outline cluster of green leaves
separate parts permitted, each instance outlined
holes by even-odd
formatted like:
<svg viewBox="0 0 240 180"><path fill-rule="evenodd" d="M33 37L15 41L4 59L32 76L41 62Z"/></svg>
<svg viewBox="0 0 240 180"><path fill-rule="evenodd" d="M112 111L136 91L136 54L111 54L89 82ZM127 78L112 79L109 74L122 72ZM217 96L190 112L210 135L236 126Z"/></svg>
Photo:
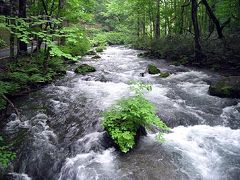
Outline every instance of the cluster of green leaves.
<svg viewBox="0 0 240 180"><path fill-rule="evenodd" d="M126 33L120 32L116 32L112 31L114 32L97 32L94 36L94 37L91 42L93 46L98 46L103 47L107 45L120 45L129 44L133 41L132 40Z"/></svg>
<svg viewBox="0 0 240 180"><path fill-rule="evenodd" d="M60 48L64 53L69 54L74 57L80 57L86 54L90 48L91 46L89 41L85 33L85 30L81 28L72 26L74 27L67 27L63 28L62 32L63 32L68 35L66 39L65 45L60 47Z"/></svg>
<svg viewBox="0 0 240 180"><path fill-rule="evenodd" d="M122 99L119 101L111 108L103 113L103 126L108 133L114 141L119 147L121 151L125 153L132 149L136 143L135 140L139 127L143 127L147 128L154 125L163 130L167 130L168 128L164 122L156 115L155 108L153 104L144 98L144 91L151 91L151 86L138 82L132 85L131 88L135 95L126 99Z"/></svg>
<svg viewBox="0 0 240 180"><path fill-rule="evenodd" d="M2 39L0 37L0 48L3 48L7 46L6 42Z"/></svg>
<svg viewBox="0 0 240 180"><path fill-rule="evenodd" d="M9 162L10 161L16 158L16 153L14 153L8 149L10 148L10 147L6 145L5 144L3 141L3 139L0 135L0 166L4 167L3 168L7 167L7 166Z"/></svg>
<svg viewBox="0 0 240 180"><path fill-rule="evenodd" d="M50 56L55 57L63 57L67 59L73 60L77 60L81 57L77 55L85 53L78 53L77 50L78 47L79 52L86 52L90 47L89 43L86 38L82 32L84 31L79 28L75 27L57 28L55 27L59 27L63 20L61 19L56 19L49 16L31 16L30 19L25 18L21 18L1 16L0 18L1 26L9 30L15 37L21 41L26 43L30 43L34 39L41 39L47 46L49 50ZM74 52L71 50L63 50L56 42L59 38L65 39L67 43L66 47L71 47L71 48L75 47ZM42 26L43 28L38 28Z"/></svg>

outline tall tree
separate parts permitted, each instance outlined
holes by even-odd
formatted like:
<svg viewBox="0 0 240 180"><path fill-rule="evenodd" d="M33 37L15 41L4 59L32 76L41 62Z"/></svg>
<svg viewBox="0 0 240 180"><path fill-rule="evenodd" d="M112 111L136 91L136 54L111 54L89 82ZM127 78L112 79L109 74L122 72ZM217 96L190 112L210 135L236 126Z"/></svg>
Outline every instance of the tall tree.
<svg viewBox="0 0 240 180"><path fill-rule="evenodd" d="M198 4L197 0L191 0L192 8L191 15L192 13L192 19L194 31L194 35L195 49L195 59L197 60L201 60L202 56L202 49L200 43L200 34L198 20Z"/></svg>
<svg viewBox="0 0 240 180"><path fill-rule="evenodd" d="M27 1L25 0L19 0L19 17L22 18L26 18L27 16L26 11ZM19 48L20 54L28 52L27 51L27 44L25 42L19 41Z"/></svg>

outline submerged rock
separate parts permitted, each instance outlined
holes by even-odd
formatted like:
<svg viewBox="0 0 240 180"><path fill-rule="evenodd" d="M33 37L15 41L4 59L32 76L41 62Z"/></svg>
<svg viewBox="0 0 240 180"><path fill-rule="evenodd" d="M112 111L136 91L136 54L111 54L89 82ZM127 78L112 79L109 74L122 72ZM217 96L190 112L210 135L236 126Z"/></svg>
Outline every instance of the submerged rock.
<svg viewBox="0 0 240 180"><path fill-rule="evenodd" d="M162 72L154 65L152 64L149 64L147 68L149 74L158 74Z"/></svg>
<svg viewBox="0 0 240 180"><path fill-rule="evenodd" d="M84 75L91 72L95 72L97 70L95 68L87 64L83 64L79 66L78 66L75 70L74 72L78 74L83 74Z"/></svg>
<svg viewBox="0 0 240 180"><path fill-rule="evenodd" d="M93 59L100 59L102 57L98 55L96 55L91 58Z"/></svg>
<svg viewBox="0 0 240 180"><path fill-rule="evenodd" d="M209 90L209 94L215 96L227 98L240 98L240 76L229 76L231 77L224 78L218 81L211 84Z"/></svg>
<svg viewBox="0 0 240 180"><path fill-rule="evenodd" d="M91 50L87 52L87 55L97 55L97 53L93 50Z"/></svg>
<svg viewBox="0 0 240 180"><path fill-rule="evenodd" d="M170 76L170 73L168 72L161 72L160 75L161 78L166 78Z"/></svg>
<svg viewBox="0 0 240 180"><path fill-rule="evenodd" d="M100 140L101 140L101 145L106 149L112 147L113 147L119 151L121 152L119 145L116 143L114 141L106 131L103 134L103 135ZM135 139L135 143L134 147L135 146L137 145L139 141L142 136L147 136L147 132L145 128L146 127L140 126L137 131L136 134ZM131 148L130 151L132 150Z"/></svg>

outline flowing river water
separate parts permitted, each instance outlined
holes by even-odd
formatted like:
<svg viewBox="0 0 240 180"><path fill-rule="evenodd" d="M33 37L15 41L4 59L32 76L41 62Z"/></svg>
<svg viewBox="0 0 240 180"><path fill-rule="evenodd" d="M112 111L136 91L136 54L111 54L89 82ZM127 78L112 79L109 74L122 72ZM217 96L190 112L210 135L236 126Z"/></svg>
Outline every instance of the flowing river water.
<svg viewBox="0 0 240 180"><path fill-rule="evenodd" d="M75 74L70 68L66 76L38 91L30 94L17 100L16 104L20 109L22 116L20 120L12 116L4 129L9 137L25 134L24 142L17 149L18 155L12 175L13 179L22 180L106 180L179 180L183 179L224 180L240 180L240 100L214 97L208 94L209 82L220 77L219 75L183 67L172 66L163 60L152 60L137 57L139 51L121 47L109 47L101 55L102 59L94 60L89 57L85 57L82 63L87 63L96 67L97 72L83 76ZM134 150L125 155L119 153L113 148L106 148L103 137L104 133L101 126L101 112L109 107L120 98L129 96L130 92L128 83L131 79L153 84L153 90L146 94L146 98L156 105L157 113L173 130L169 133L164 135L166 141L160 144L155 138L154 132L149 132L148 136L142 138ZM168 71L172 73L170 77L163 79L156 75L147 75L141 78L140 73L144 72L149 63L154 63L163 71Z"/></svg>

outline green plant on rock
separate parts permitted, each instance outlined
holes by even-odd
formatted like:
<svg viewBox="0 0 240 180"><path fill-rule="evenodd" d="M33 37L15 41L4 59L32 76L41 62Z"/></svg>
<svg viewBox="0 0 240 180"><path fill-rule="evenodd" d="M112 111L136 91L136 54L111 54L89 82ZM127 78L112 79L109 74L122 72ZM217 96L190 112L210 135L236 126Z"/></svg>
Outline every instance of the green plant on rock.
<svg viewBox="0 0 240 180"><path fill-rule="evenodd" d="M148 69L148 73L150 74L154 74L152 75L157 74L161 73L161 72L155 65L151 64L149 64L147 68Z"/></svg>
<svg viewBox="0 0 240 180"><path fill-rule="evenodd" d="M147 85L137 82L132 85L131 88L135 95L125 99L120 100L108 110L103 113L103 126L113 140L119 147L122 152L126 153L133 148L136 143L137 130L142 127L147 128L153 125L163 130L167 130L168 128L166 125L156 114L154 105L146 99L144 97L144 91L151 91L151 86ZM161 136L161 134L158 135Z"/></svg>
<svg viewBox="0 0 240 180"><path fill-rule="evenodd" d="M79 66L75 69L75 71L74 72L78 74L80 74L84 75L91 72L95 72L97 70L95 68L87 64L83 64Z"/></svg>
<svg viewBox="0 0 240 180"><path fill-rule="evenodd" d="M16 158L16 154L12 152L9 150L9 146L6 146L4 142L3 143L3 139L0 135L0 166L4 167L3 168L7 167L7 166L9 162L10 161Z"/></svg>

